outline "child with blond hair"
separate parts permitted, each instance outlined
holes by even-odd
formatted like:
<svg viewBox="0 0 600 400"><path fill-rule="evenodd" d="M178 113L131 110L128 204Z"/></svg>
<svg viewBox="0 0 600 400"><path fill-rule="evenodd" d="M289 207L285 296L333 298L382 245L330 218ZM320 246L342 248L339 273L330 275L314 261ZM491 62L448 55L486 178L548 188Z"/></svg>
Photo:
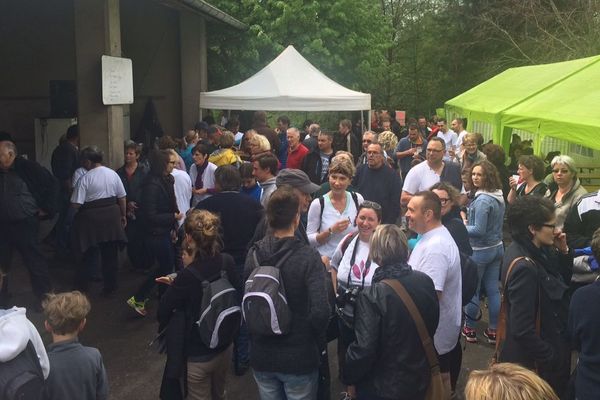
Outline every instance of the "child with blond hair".
<svg viewBox="0 0 600 400"><path fill-rule="evenodd" d="M50 374L46 382L46 400L65 400L69 399L88 400L103 400L108 398L108 383L102 357L98 349L81 345L78 340L78 335L84 328L86 324L86 318L91 308L90 304L85 295L78 291L55 294L49 294L43 304L45 319L45 328L52 336L53 343L49 345L47 351L50 362Z"/></svg>

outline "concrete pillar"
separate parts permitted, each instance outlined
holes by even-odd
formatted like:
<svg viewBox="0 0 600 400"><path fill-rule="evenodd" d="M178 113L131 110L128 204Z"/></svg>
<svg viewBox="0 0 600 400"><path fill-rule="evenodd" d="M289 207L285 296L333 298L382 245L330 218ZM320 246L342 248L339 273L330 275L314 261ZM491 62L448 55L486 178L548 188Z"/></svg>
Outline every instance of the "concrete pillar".
<svg viewBox="0 0 600 400"><path fill-rule="evenodd" d="M96 145L105 152L105 165L115 168L123 164L123 143L124 137L123 114L123 106L106 106L102 104L101 55L121 56L120 18L119 5L119 0L78 0L73 2L74 6L76 62L78 106L78 115L81 146Z"/></svg>
<svg viewBox="0 0 600 400"><path fill-rule="evenodd" d="M199 92L206 90L207 82L206 45L205 20L203 18L191 13L182 11L179 15L180 39L181 94L182 114L182 125L185 130L191 128L199 119Z"/></svg>

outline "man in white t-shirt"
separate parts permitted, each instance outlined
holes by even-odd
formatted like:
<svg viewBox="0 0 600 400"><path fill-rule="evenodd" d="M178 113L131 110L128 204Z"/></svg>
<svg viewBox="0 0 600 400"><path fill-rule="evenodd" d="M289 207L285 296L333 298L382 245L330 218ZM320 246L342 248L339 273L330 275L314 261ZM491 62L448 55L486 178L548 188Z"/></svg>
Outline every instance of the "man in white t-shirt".
<svg viewBox="0 0 600 400"><path fill-rule="evenodd" d="M421 236L410 256L408 263L415 270L427 274L433 281L438 296L440 309L438 327L434 336L434 344L439 356L440 368L447 393L447 398L450 398L451 385L450 380L450 371L452 366L459 362L461 349L458 341L461 327L462 281L459 251L450 233L441 223L441 203L439 198L434 192L419 192L412 197L408 205L406 216L410 228Z"/></svg>
<svg viewBox="0 0 600 400"><path fill-rule="evenodd" d="M453 158L457 150L457 146L458 134L448 128L447 123L445 119L441 118L442 119L438 119L437 125L439 129L437 135L445 141L446 145L446 151L444 155L444 160L449 161Z"/></svg>
<svg viewBox="0 0 600 400"><path fill-rule="evenodd" d="M457 163L450 161L444 161L443 156L445 149L445 143L442 138L434 137L427 143L426 160L410 169L404 181L401 197L401 204L404 206L408 204L411 198L415 193L428 190L432 186L441 181L449 183L466 196L462 182L460 167Z"/></svg>
<svg viewBox="0 0 600 400"><path fill-rule="evenodd" d="M458 135L457 140L456 147L457 145L456 152L460 152L462 150L461 148L464 137L467 133L467 132L464 128L464 120L461 118L455 118L451 123L451 129Z"/></svg>

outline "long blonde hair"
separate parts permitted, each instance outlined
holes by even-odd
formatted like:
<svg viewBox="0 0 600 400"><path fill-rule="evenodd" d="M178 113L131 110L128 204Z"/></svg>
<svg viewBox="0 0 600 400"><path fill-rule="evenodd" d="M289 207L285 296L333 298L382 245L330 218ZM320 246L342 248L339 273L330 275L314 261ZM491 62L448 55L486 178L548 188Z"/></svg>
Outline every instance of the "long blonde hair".
<svg viewBox="0 0 600 400"><path fill-rule="evenodd" d="M470 373L465 389L465 400L560 400L548 383L533 372L519 365L510 363L499 363L492 366L487 370L475 370Z"/></svg>

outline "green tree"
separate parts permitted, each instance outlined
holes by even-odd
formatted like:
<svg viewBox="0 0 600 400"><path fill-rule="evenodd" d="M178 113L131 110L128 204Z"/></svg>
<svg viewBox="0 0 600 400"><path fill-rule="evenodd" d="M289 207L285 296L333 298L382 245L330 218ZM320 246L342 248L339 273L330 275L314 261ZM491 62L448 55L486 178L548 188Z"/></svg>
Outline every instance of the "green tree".
<svg viewBox="0 0 600 400"><path fill-rule="evenodd" d="M380 81L385 62L384 54L388 46L387 31L391 28L383 21L379 5L373 1L343 0L328 2L293 0L286 1L274 0L251 1L218 0L211 3L248 24L250 29L243 34L232 32L222 26L214 26L209 35L209 65L210 89L225 87L248 78L269 62L291 43L310 62L331 78L352 89L370 92ZM379 102L374 92L374 103Z"/></svg>

